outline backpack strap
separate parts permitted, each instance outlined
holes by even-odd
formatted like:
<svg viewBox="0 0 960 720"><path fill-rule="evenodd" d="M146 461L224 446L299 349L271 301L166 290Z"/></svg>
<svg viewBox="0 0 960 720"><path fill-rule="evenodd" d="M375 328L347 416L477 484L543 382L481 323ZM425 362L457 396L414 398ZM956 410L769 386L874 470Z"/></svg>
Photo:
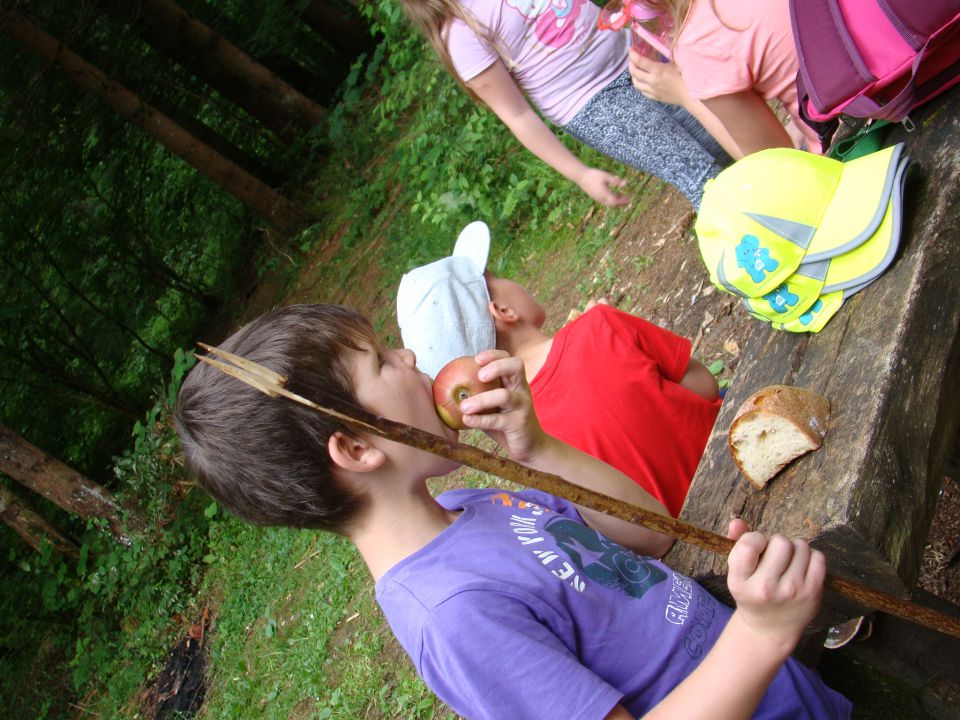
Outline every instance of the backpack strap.
<svg viewBox="0 0 960 720"><path fill-rule="evenodd" d="M941 27L937 33L927 39L914 58L908 80L895 96L887 100L880 98L879 100L865 93L859 94L842 108L843 112L858 117L866 117L896 121L903 120L913 107L939 94L960 81L960 10L949 23ZM932 54L945 45L951 46L952 61L932 77L926 78L918 85L918 75L922 63Z"/></svg>
<svg viewBox="0 0 960 720"><path fill-rule="evenodd" d="M821 145L821 152L825 155L839 126L839 119L836 117L825 120L817 120L810 117L809 108L809 97L805 87L801 73L798 72L796 83L798 94L798 109L801 120L812 129L817 135Z"/></svg>
<svg viewBox="0 0 960 720"><path fill-rule="evenodd" d="M799 64L798 87L803 87L814 111L807 114L814 120L825 120L829 117L817 117L817 113L831 114L834 106L844 99L851 97L876 80L858 51L854 40L847 29L837 0L789 0L791 23Z"/></svg>
<svg viewBox="0 0 960 720"><path fill-rule="evenodd" d="M949 19L960 11L960 3L954 0L877 0L877 3L906 42L918 52L927 44L928 40L949 23Z"/></svg>

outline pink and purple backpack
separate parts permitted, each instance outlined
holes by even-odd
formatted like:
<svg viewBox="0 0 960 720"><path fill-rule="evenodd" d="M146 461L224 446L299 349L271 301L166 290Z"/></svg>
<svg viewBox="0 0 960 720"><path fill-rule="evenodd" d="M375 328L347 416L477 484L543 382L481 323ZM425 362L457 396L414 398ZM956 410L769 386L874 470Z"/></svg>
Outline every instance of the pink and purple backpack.
<svg viewBox="0 0 960 720"><path fill-rule="evenodd" d="M853 117L901 121L913 109L960 81L960 0L788 0L800 65L797 81L802 115L824 136L823 128L816 125L828 123L842 114Z"/></svg>

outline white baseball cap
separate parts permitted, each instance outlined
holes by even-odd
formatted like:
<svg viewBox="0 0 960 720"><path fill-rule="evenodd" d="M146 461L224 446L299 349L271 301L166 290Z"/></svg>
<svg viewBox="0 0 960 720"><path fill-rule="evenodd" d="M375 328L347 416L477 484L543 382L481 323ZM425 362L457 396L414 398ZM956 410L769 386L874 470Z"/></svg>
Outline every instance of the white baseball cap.
<svg viewBox="0 0 960 720"><path fill-rule="evenodd" d="M489 227L483 221L473 221L460 232L451 256L412 270L401 277L397 297L397 315L404 347L414 351L419 369L432 377L451 359L496 347L495 325L488 309L490 300L484 276L490 245Z"/></svg>

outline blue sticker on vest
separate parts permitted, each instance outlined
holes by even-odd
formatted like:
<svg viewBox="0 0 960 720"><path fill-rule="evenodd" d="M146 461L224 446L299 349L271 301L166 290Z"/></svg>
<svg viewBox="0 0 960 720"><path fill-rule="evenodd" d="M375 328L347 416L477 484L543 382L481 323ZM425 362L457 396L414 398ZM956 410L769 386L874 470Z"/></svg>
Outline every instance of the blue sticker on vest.
<svg viewBox="0 0 960 720"><path fill-rule="evenodd" d="M798 318L799 322L804 325L808 325L813 321L815 314L821 310L823 306L822 300L818 299L809 310Z"/></svg>
<svg viewBox="0 0 960 720"><path fill-rule="evenodd" d="M773 311L780 313L787 313L790 306L796 305L799 300L799 296L789 291L787 284L783 283L762 298L770 304Z"/></svg>
<svg viewBox="0 0 960 720"><path fill-rule="evenodd" d="M760 284L765 278L766 273L774 271L779 266L779 262L771 257L769 249L760 246L758 237L750 234L742 235L740 243L735 248L738 266L744 269L750 276L754 283Z"/></svg>

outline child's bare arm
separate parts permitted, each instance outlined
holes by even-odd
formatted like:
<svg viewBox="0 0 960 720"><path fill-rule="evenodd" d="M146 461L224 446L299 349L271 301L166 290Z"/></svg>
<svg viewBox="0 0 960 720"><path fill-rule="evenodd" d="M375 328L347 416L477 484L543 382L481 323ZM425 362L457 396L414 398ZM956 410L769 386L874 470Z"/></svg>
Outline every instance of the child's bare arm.
<svg viewBox="0 0 960 720"><path fill-rule="evenodd" d="M702 100L707 109L713 113L726 129L740 153L732 155L735 160L760 150L776 147L793 148L793 143L779 119L763 98L750 89L740 92L708 98Z"/></svg>
<svg viewBox="0 0 960 720"><path fill-rule="evenodd" d="M483 351L475 357L482 366L478 374L484 382L498 377L504 387L463 400L464 422L468 427L483 429L506 450L511 458L534 468L553 473L581 486L664 515L668 514L664 506L638 485L617 470L545 433L536 417L521 361L501 351ZM580 508L581 515L588 524L608 538L642 554L660 557L668 551L673 542L673 538L586 508Z"/></svg>
<svg viewBox="0 0 960 720"><path fill-rule="evenodd" d="M695 359L691 358L686 372L680 381L680 385L703 397L709 401L715 401L719 396L719 387L717 381L707 367Z"/></svg>
<svg viewBox="0 0 960 720"><path fill-rule="evenodd" d="M727 719L750 718L777 671L793 650L807 625L814 617L820 605L827 563L821 553L811 550L806 542L778 536L767 538L758 533L747 533L742 521L731 522L730 537L739 539L729 557L728 585L737 603L737 609L713 647L696 670L644 717L649 719L685 717L691 720L723 717Z"/></svg>
<svg viewBox="0 0 960 720"><path fill-rule="evenodd" d="M585 165L554 135L533 109L503 63L498 59L488 68L467 82L468 87L495 113L525 147L565 177L574 182L593 199L606 205L615 206L628 204L629 199L615 190L626 184L623 179L605 171Z"/></svg>

